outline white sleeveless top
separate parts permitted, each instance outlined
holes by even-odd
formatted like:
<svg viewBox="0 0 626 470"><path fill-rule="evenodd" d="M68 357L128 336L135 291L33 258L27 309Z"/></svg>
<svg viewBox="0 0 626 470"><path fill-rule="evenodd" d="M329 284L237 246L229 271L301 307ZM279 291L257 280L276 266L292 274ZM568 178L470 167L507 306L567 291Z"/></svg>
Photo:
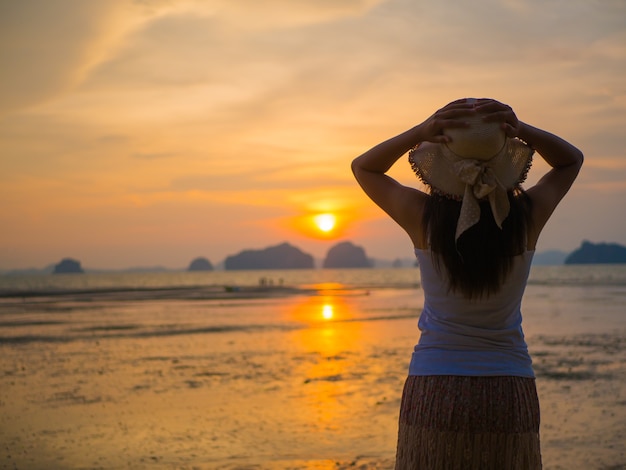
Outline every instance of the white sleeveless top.
<svg viewBox="0 0 626 470"><path fill-rule="evenodd" d="M514 264L506 280L498 292L482 299L469 300L459 293L448 292L447 283L436 270L429 250L415 249L421 274L421 282L424 293L424 306L418 324L421 335L412 355L409 371L410 375L509 376L535 377L522 328L521 303L528 277L534 251L529 251L514 257Z"/></svg>

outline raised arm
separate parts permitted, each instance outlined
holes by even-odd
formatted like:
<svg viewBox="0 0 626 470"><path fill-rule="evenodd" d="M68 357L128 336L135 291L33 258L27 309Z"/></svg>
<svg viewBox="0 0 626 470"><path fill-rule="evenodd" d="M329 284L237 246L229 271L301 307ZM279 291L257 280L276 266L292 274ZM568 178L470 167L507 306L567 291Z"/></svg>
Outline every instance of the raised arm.
<svg viewBox="0 0 626 470"><path fill-rule="evenodd" d="M533 203L533 213L534 231L531 235L529 242L536 241L541 231L549 219L556 207L569 190L577 176L583 163L584 158L582 152L570 143L555 135L524 123L520 123L518 137L533 147L537 152L552 168L533 187L529 188L527 192Z"/></svg>
<svg viewBox="0 0 626 470"><path fill-rule="evenodd" d="M421 142L446 142L451 139L443 134L443 129L466 126L462 117L475 112L473 105L467 104L465 100L458 100L439 110L422 123L398 135L375 146L352 161L352 170L358 182L366 194L394 220L406 230L416 246L424 244L420 226L422 212L427 195L420 191L402 185L386 174L396 161L412 148Z"/></svg>
<svg viewBox="0 0 626 470"><path fill-rule="evenodd" d="M509 106L492 100L483 100L477 107L478 111L486 114L485 120L502 120L505 131L509 137L517 137L529 144L552 168L537 183L526 191L532 202L532 212L533 226L529 235L528 246L531 250L535 245L541 231L549 219L556 207L568 191L576 178L583 163L583 153L570 143L555 135L527 124L518 120Z"/></svg>
<svg viewBox="0 0 626 470"><path fill-rule="evenodd" d="M404 186L386 174L396 161L421 140L419 125L375 146L357 158L352 161L352 170L358 183L370 199L374 202L402 227L406 230L410 224L410 219L415 219L407 208L412 207L419 212L423 203L421 199L426 196L415 189Z"/></svg>

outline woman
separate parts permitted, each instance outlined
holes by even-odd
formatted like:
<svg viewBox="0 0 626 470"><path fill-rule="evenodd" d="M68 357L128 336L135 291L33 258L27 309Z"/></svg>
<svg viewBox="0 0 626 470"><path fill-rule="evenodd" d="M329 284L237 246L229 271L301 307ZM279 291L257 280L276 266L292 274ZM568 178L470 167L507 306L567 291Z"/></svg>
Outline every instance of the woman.
<svg viewBox="0 0 626 470"><path fill-rule="evenodd" d="M396 469L541 469L539 438L539 406L533 372L521 326L520 305L537 239L552 213L572 185L584 160L581 151L555 135L520 122L510 107L492 99L460 99L445 106L421 124L370 149L352 162L353 173L366 194L406 231L414 245L419 264L425 304L419 320L420 339L413 352L401 402ZM412 168L429 189L429 194L400 184L384 173L408 150ZM535 150L552 167L537 184L525 191L521 188Z"/></svg>

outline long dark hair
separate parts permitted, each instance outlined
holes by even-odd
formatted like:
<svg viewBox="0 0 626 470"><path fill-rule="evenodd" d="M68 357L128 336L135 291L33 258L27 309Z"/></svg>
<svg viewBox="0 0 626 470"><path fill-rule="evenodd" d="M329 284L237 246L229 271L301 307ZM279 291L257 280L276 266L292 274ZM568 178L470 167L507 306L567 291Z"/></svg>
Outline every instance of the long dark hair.
<svg viewBox="0 0 626 470"><path fill-rule="evenodd" d="M450 291L460 292L466 297L471 299L485 297L497 292L510 272L514 256L523 253L526 249L527 233L530 222L531 200L520 187L509 191L510 212L502 225L502 230L497 226L488 202L481 202L481 216L479 222L463 233L455 243L454 236L462 202L434 194L429 197L423 215L423 223L437 270L446 274Z"/></svg>

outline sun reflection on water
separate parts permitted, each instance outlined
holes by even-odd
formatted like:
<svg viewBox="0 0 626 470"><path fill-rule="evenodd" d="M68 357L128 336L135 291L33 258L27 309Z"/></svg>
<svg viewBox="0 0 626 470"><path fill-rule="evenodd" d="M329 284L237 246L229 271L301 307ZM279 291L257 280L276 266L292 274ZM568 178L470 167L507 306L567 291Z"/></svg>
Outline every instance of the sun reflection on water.
<svg viewBox="0 0 626 470"><path fill-rule="evenodd" d="M334 315L333 305L331 304L324 304L322 308L322 316L325 320L329 320L333 319Z"/></svg>
<svg viewBox="0 0 626 470"><path fill-rule="evenodd" d="M307 326L293 331L291 338L300 358L300 364L292 373L302 385L298 412L313 432L343 434L343 423L349 422L351 410L349 397L354 393L362 374L361 359L363 354L361 350L363 331L362 322L352 321L358 314L349 296L328 294L306 298L290 312L291 319Z"/></svg>

